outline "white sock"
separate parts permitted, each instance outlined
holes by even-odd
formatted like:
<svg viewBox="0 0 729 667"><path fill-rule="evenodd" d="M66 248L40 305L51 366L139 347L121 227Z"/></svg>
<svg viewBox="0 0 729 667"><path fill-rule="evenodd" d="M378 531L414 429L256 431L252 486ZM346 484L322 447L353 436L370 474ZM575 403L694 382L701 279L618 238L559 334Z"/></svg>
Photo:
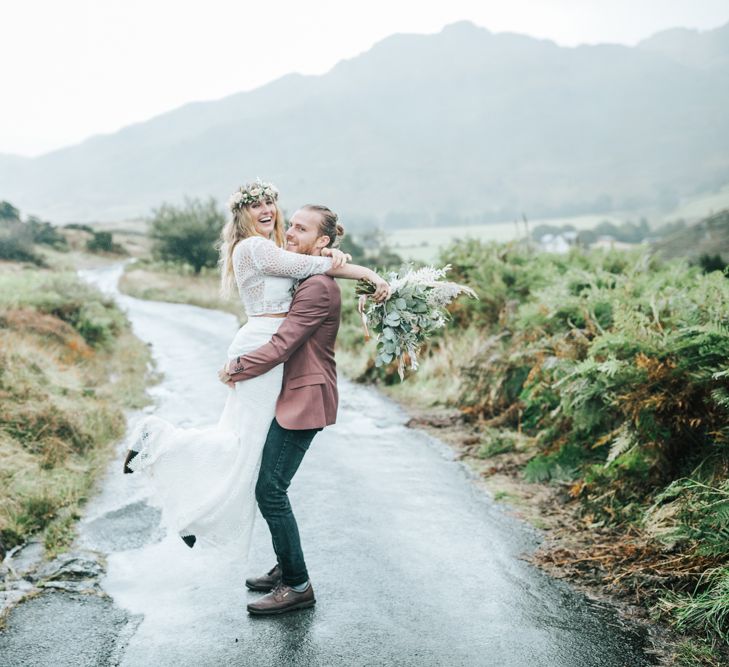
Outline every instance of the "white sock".
<svg viewBox="0 0 729 667"><path fill-rule="evenodd" d="M300 593L304 592L305 591L309 588L310 584L308 580L302 584L294 586L290 586L295 592Z"/></svg>

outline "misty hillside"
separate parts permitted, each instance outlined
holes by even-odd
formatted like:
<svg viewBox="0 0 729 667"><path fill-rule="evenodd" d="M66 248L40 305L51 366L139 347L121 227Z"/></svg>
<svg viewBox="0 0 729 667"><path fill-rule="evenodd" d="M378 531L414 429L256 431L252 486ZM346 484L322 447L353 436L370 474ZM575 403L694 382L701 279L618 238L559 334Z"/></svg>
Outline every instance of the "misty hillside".
<svg viewBox="0 0 729 667"><path fill-rule="evenodd" d="M722 68L725 76L729 65L729 24L720 28L703 33L693 29L678 28L662 31L647 39L640 42L637 48L663 55L689 67L708 68Z"/></svg>
<svg viewBox="0 0 729 667"><path fill-rule="evenodd" d="M669 237L654 244L655 249L665 258L684 257L695 260L703 255L713 256L718 255L729 261L729 210L724 210L699 221L685 229L679 231Z"/></svg>
<svg viewBox="0 0 729 667"><path fill-rule="evenodd" d="M179 201L185 195L214 196L222 202L239 183L259 175L279 185L284 206L291 208L307 201L323 202L342 212L349 221L372 217L397 225L509 219L524 212L533 217L614 210L649 205L673 206L679 197L709 191L729 181L729 64L717 55L729 49L729 26L702 34L662 33L634 48L610 45L563 48L550 42L512 34L495 34L469 23L457 23L434 35L394 35L357 57L340 63L323 76L289 75L256 90L212 102L190 104L145 122L31 160L0 155L0 196L26 211L60 222L120 219L144 215L163 201Z"/></svg>

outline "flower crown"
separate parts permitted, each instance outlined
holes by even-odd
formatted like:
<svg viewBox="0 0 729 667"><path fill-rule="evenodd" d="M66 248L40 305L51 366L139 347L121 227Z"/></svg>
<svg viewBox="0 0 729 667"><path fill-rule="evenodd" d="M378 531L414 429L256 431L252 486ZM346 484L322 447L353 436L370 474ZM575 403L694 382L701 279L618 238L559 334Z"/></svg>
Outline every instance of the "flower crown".
<svg viewBox="0 0 729 667"><path fill-rule="evenodd" d="M254 182L243 185L231 195L228 201L229 208L233 212L253 203L259 201L266 199L277 200L279 193L276 187L270 183L264 182L257 178Z"/></svg>

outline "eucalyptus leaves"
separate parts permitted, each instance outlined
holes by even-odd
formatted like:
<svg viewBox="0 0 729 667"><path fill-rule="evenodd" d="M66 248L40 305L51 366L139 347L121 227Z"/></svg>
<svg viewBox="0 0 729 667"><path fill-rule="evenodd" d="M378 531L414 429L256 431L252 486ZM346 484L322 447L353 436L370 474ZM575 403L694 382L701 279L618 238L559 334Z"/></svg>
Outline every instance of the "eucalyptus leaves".
<svg viewBox="0 0 729 667"><path fill-rule="evenodd" d="M390 273L388 277L391 288L391 297L381 304L371 302L366 306L366 297L374 293L375 286L367 280L358 281L355 292L360 296L359 309L365 329L366 337L369 338L369 326L375 332L377 339L377 355L375 363L378 367L388 364L397 358L399 377L404 380L405 358L407 354L411 370L418 370L417 356L422 345L434 331L444 326L449 316L445 307L462 293L477 299L475 292L468 287L443 280L450 266L439 269L428 266L415 270L408 266L403 268L400 273Z"/></svg>

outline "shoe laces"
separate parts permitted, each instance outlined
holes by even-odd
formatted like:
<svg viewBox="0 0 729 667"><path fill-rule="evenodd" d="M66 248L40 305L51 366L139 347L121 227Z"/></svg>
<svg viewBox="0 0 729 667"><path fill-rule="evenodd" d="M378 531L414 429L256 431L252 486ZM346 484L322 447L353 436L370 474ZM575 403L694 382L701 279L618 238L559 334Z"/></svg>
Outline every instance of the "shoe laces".
<svg viewBox="0 0 729 667"><path fill-rule="evenodd" d="M281 598L285 590L288 586L281 581L279 581L274 587L271 592L271 595L276 599Z"/></svg>

